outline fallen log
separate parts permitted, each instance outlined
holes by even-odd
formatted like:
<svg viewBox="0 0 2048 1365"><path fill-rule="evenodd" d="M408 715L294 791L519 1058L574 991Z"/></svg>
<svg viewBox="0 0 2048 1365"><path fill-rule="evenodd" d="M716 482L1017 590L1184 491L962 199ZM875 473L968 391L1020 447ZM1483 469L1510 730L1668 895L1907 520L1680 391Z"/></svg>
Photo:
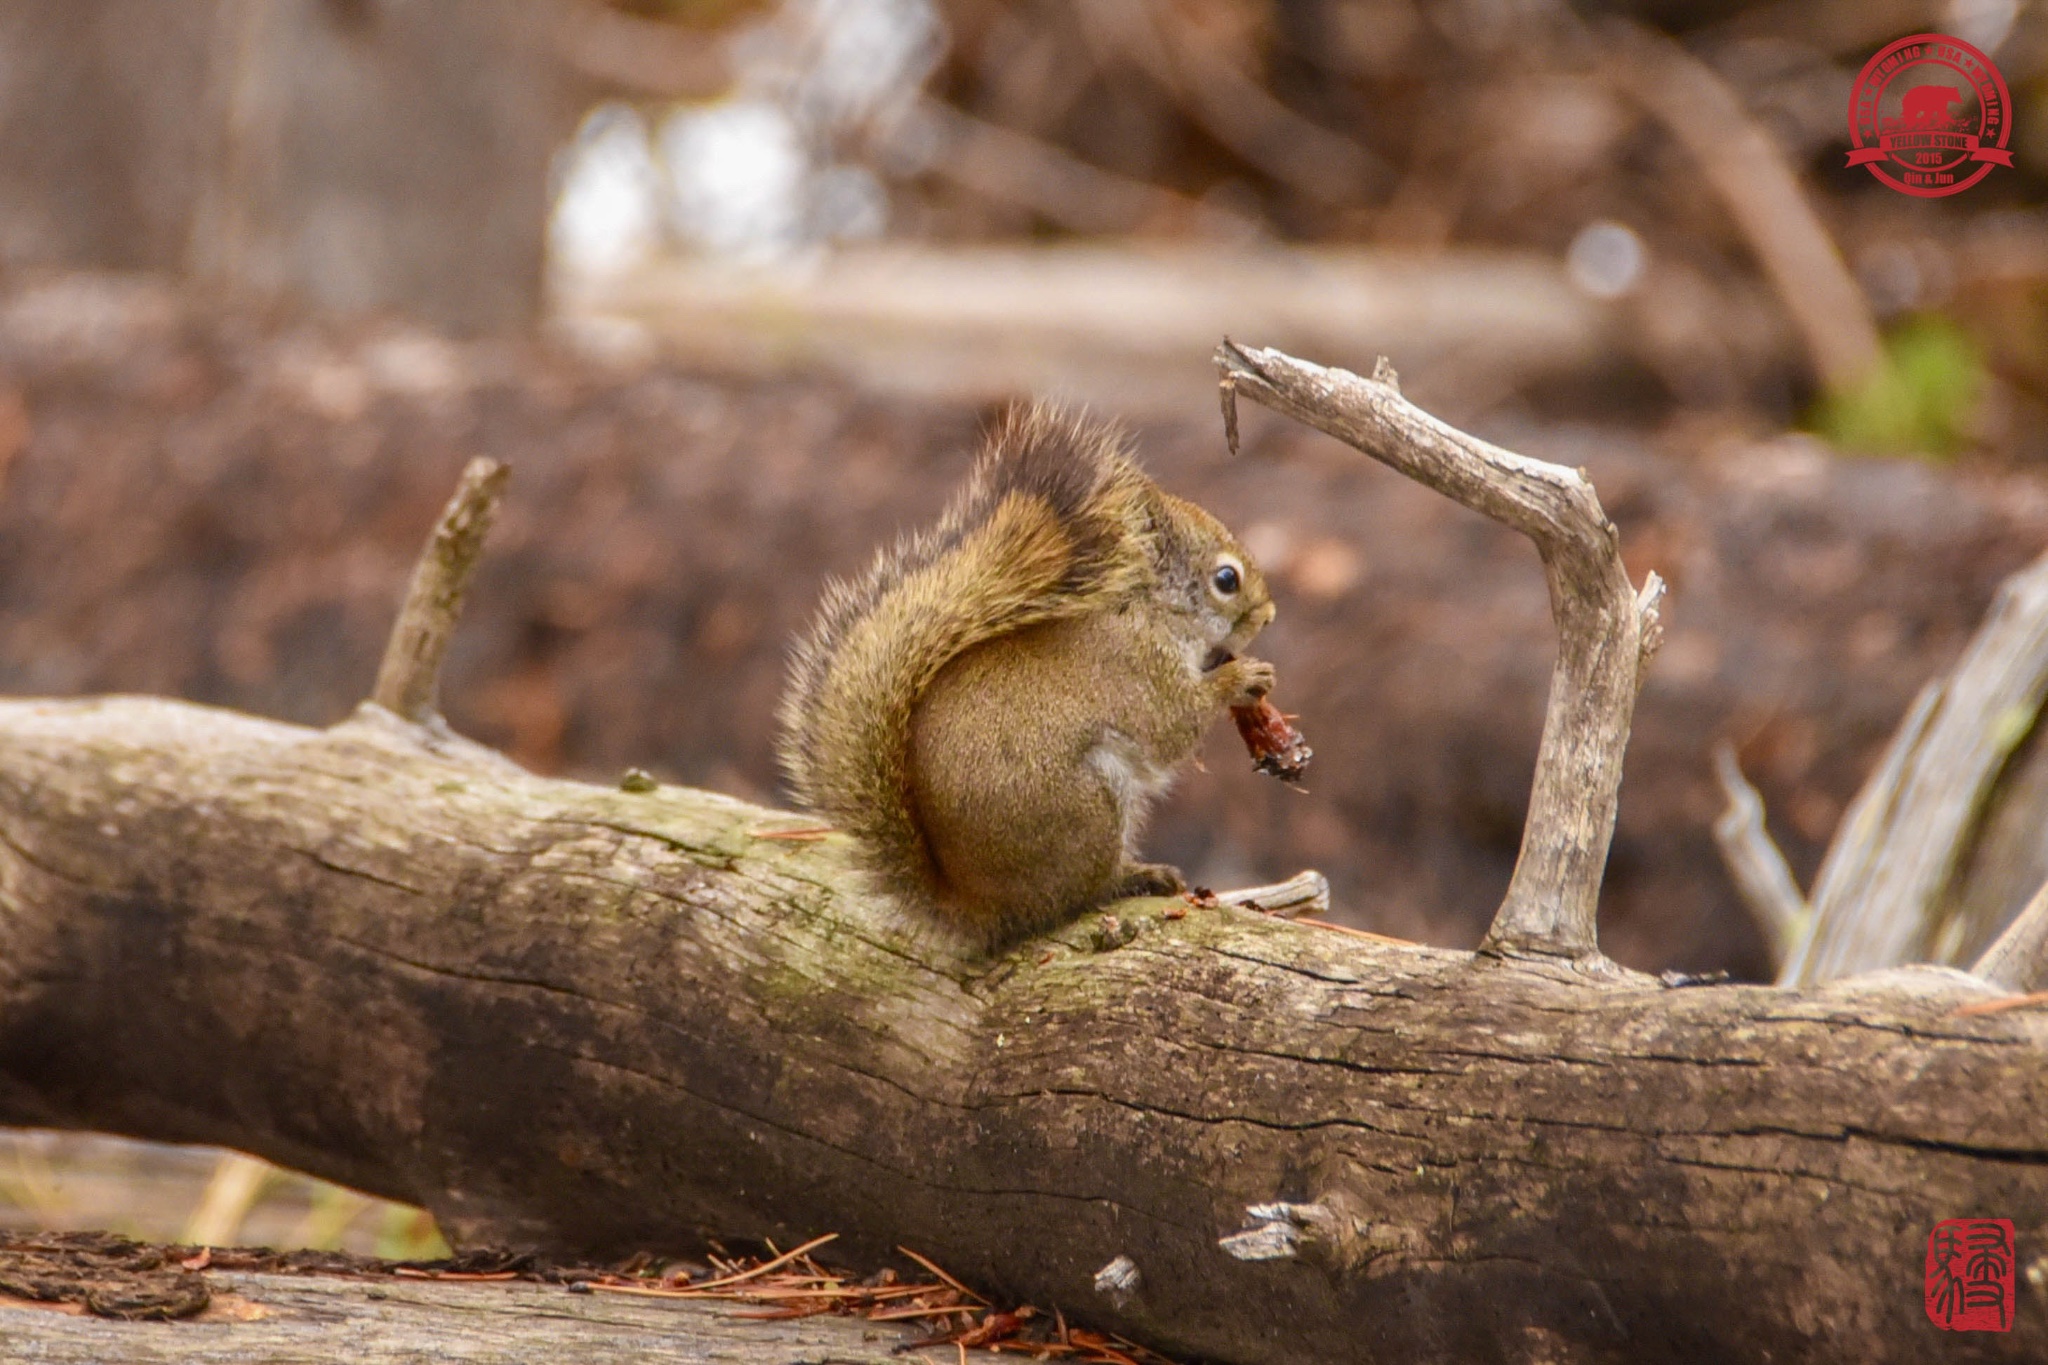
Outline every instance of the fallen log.
<svg viewBox="0 0 2048 1365"><path fill-rule="evenodd" d="M1919 1276L1932 1223L1961 1214L2014 1217L2023 1249L2048 1230L2048 1018L2026 1009L1954 1018L1956 1008L2000 993L1959 973L1923 968L1796 993L1757 987L1602 986L1467 952L1381 945L1240 910L1142 902L1117 909L1138 934L1120 947L1091 920L992 964L959 959L849 891L842 840L771 838L803 822L726 798L672 787L641 794L532 777L372 709L323 732L165 701L110 699L0 704L0 1120L220 1143L433 1210L453 1239L599 1253L838 1230L852 1256L913 1244L967 1279L1171 1349L1227 1360L1510 1359L1548 1342L1565 1358L1918 1360L1929 1347ZM2033 1299L1985 1358L2039 1358L2048 1317ZM1125 1255L1141 1278L1121 1307L1095 1290L1095 1274ZM1275 1229L1249 1261L1218 1244L1249 1226Z"/></svg>
<svg viewBox="0 0 2048 1365"><path fill-rule="evenodd" d="M594 1255L836 1231L849 1255L876 1257L907 1241L978 1284L1174 1350L1222 1360L1922 1360L1931 1344L1920 1295L1928 1231L1948 1216L2012 1217L2023 1257L2048 1227L2048 1019L1985 981L1949 969L1903 969L1806 990L1697 986L1620 971L1594 951L1589 913L1654 598L1632 594L1592 490L1570 472L1480 445L1408 408L1393 387L1264 352L1232 351L1241 393L1341 413L1328 427L1392 463L1387 433L1411 431L1415 472L1467 501L1527 496L1565 629L1606 636L1565 641L1522 864L1483 953L1388 944L1223 903L1130 902L992 961L965 954L857 890L842 837L780 812L631 775L618 789L538 778L447 731L429 704L445 626L495 484L479 470L450 509L413 589L379 694L409 699L409 720L372 702L327 731L141 697L0 703L0 1120L232 1146L432 1210L452 1238ZM1971 1341L1984 1359L2036 1359L2048 1334L2035 1290L2009 1334Z"/></svg>
<svg viewBox="0 0 2048 1365"><path fill-rule="evenodd" d="M792 1361L828 1361L836 1365L889 1365L907 1358L891 1351L906 1334L826 1316L778 1322L744 1319L714 1304L622 1300L620 1296L572 1294L559 1285L446 1282L213 1272L205 1274L215 1302L200 1318L170 1326L152 1322L119 1323L0 1301L0 1343L32 1342L38 1365L97 1365L114 1358L128 1365L248 1365L252 1362L348 1360L353 1365L411 1365L422 1360L459 1361L466 1365L522 1365L540 1359L574 1360L580 1365L694 1365L711 1359L736 1365L787 1365ZM906 1357L930 1365L955 1358L950 1347Z"/></svg>

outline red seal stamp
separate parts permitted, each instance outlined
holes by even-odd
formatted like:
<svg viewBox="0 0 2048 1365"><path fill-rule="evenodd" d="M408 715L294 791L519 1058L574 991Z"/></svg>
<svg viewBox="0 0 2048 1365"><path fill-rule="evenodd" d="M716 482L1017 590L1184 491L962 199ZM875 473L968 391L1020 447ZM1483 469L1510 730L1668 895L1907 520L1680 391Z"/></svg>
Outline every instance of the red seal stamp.
<svg viewBox="0 0 2048 1365"><path fill-rule="evenodd" d="M2011 1219L1947 1219L1934 1226L1928 1240L1925 1286L1925 1310L1935 1325L1946 1331L2010 1331L2015 1307L2016 1247Z"/></svg>
<svg viewBox="0 0 2048 1365"><path fill-rule="evenodd" d="M2001 73L1987 56L1967 42L1942 34L1920 34L1895 41L1874 55L1863 69L1850 95L1849 122L1852 145L1847 165L1863 165L1889 187L1915 197L1941 197L1961 192L1980 181L1994 165L2012 166L2012 153L2006 149L2010 134L2010 95Z"/></svg>

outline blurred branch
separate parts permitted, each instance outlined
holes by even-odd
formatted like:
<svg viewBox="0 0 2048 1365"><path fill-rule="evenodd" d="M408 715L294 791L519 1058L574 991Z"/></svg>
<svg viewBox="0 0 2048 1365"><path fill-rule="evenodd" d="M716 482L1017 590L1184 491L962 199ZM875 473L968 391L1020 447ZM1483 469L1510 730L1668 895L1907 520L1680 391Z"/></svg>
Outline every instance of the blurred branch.
<svg viewBox="0 0 2048 1365"><path fill-rule="evenodd" d="M1356 203L1375 182L1388 177L1386 165L1353 140L1325 128L1288 108L1223 52L1185 23L1161 18L1149 0L1075 0L1083 32L1105 66L1120 59L1136 67L1168 92L1197 124L1248 163L1297 192L1328 206Z"/></svg>
<svg viewBox="0 0 2048 1365"><path fill-rule="evenodd" d="M2006 581L1967 652L1948 676L1928 684L1895 735L1881 763L1845 815L1813 886L1814 929L1800 953L1785 964L1780 984L1809 984L1920 959L1929 951L1951 876L1973 839L2008 758L2034 727L2048 682L2048 554Z"/></svg>
<svg viewBox="0 0 2048 1365"><path fill-rule="evenodd" d="M585 0L572 6L562 19L560 39L561 56L577 74L630 95L669 99L705 99L721 94L732 82L723 38L637 17L593 0Z"/></svg>
<svg viewBox="0 0 2048 1365"><path fill-rule="evenodd" d="M1738 9L1706 30L1720 37L1760 39L1817 48L1839 57L1854 55L1858 63L1873 49L1902 34L1940 28L1948 18L1948 7L1937 0L1772 0L1766 3Z"/></svg>
<svg viewBox="0 0 2048 1365"><path fill-rule="evenodd" d="M1737 93L1716 73L1669 38L1646 27L1619 20L1610 27L1612 53L1607 67L1616 85L1654 116L1697 162L1711 188L1725 204L1794 321L1822 384L1830 390L1845 390L1867 377L1884 362L1881 338L1870 307L1775 141L1745 110Z"/></svg>
<svg viewBox="0 0 2048 1365"><path fill-rule="evenodd" d="M229 1246L237 1243L242 1226L274 1170L270 1164L256 1157L230 1152L221 1156L198 1204L180 1239L187 1244L203 1246Z"/></svg>
<svg viewBox="0 0 2048 1365"><path fill-rule="evenodd" d="M996 201L1027 209L1073 232L1109 236L1163 225L1213 236L1242 238L1257 228L1240 217L1173 190L1095 167L1049 142L974 117L941 100L924 99L917 113L940 130L940 149L932 170L955 184Z"/></svg>
<svg viewBox="0 0 2048 1365"><path fill-rule="evenodd" d="M1811 922L1811 912L1783 856L1765 826L1761 795L1743 776L1733 746L1725 741L1716 746L1713 757L1716 773L1728 805L1712 826L1718 850L1743 901L1760 927L1770 948L1774 970L1792 955Z"/></svg>

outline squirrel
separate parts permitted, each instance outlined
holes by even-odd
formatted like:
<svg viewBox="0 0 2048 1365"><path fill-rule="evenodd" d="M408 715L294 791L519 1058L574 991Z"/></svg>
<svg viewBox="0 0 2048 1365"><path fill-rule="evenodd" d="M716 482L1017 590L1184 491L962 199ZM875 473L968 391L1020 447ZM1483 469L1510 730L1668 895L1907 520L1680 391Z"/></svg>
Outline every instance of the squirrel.
<svg viewBox="0 0 2048 1365"><path fill-rule="evenodd" d="M798 803L855 837L859 861L883 892L993 950L1057 926L1116 898L1186 891L1177 868L1136 860L1136 840L1147 809L1226 707L1256 703L1274 683L1272 665L1241 653L1277 611L1258 566L1224 526L1201 507L1165 492L1137 467L1119 429L1047 405L1013 408L991 431L969 478L934 528L885 548L857 580L828 583L814 628L796 647L780 715L780 755Z"/></svg>

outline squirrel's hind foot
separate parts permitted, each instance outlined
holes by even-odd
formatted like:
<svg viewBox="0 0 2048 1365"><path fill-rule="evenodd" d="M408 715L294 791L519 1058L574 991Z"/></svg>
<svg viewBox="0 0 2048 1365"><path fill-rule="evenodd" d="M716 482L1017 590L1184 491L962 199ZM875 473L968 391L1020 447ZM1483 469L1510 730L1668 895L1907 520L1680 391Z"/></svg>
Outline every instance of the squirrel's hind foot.
<svg viewBox="0 0 2048 1365"><path fill-rule="evenodd" d="M1145 896L1174 896L1186 893L1187 883L1179 869L1165 863L1140 863L1127 865L1110 886L1107 899L1112 900Z"/></svg>

